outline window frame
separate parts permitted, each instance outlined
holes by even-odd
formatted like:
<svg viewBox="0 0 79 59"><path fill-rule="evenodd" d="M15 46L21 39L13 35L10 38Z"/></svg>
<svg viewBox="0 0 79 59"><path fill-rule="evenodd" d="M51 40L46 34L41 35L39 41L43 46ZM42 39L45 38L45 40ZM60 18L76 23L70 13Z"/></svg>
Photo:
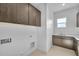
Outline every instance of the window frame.
<svg viewBox="0 0 79 59"><path fill-rule="evenodd" d="M57 18L56 21L57 21L56 24L57 26L55 27L60 28L66 28L67 26L67 17L60 17L62 18ZM62 21L58 23L58 20L60 20ZM64 19L64 21L61 20ZM63 26L62 27L62 25L63 25Z"/></svg>

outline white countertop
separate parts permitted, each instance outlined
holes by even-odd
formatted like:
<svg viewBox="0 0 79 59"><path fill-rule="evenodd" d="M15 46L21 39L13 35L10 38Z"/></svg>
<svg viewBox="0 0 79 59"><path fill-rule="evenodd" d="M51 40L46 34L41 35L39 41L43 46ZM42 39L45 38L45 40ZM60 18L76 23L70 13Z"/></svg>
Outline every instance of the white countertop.
<svg viewBox="0 0 79 59"><path fill-rule="evenodd" d="M75 39L79 40L79 36L77 35L66 35L69 36L76 38Z"/></svg>
<svg viewBox="0 0 79 59"><path fill-rule="evenodd" d="M68 36L73 37L78 40L79 40L79 35L58 35L61 36ZM56 33L55 35L57 35Z"/></svg>

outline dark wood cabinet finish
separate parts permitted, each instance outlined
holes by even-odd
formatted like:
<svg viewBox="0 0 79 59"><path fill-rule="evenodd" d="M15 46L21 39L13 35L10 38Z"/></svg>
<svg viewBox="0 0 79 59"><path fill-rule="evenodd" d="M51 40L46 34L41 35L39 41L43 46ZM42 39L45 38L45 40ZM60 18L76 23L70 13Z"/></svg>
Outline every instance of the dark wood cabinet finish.
<svg viewBox="0 0 79 59"><path fill-rule="evenodd" d="M1 3L0 6L0 22L5 22L12 23L16 23L16 4L6 4L8 3L4 4L6 3Z"/></svg>
<svg viewBox="0 0 79 59"><path fill-rule="evenodd" d="M66 47L70 49L73 49L74 50L73 46L74 42L72 37L64 37L66 38L62 39L62 46Z"/></svg>
<svg viewBox="0 0 79 59"><path fill-rule="evenodd" d="M78 56L78 40L74 38L73 37L74 42L73 47L77 56Z"/></svg>
<svg viewBox="0 0 79 59"><path fill-rule="evenodd" d="M59 38L61 37L57 37L53 36L54 40L53 39L53 44L58 45L62 46L60 45L62 45L62 40Z"/></svg>
<svg viewBox="0 0 79 59"><path fill-rule="evenodd" d="M53 35L53 44L56 45L61 46L66 48L73 49L74 51L74 46L73 48L74 41L72 37L64 36L59 36Z"/></svg>
<svg viewBox="0 0 79 59"><path fill-rule="evenodd" d="M41 24L41 19L40 21L41 17L40 15L41 15L40 11L35 8L30 4L29 5L29 24L31 25L35 25L40 26Z"/></svg>
<svg viewBox="0 0 79 59"><path fill-rule="evenodd" d="M36 24L37 26L41 26L41 12L40 11L36 11Z"/></svg>
<svg viewBox="0 0 79 59"><path fill-rule="evenodd" d="M29 24L31 25L35 25L36 23L36 9L32 7L34 6L30 5L29 6Z"/></svg>
<svg viewBox="0 0 79 59"><path fill-rule="evenodd" d="M31 4L25 3L0 3L0 22L6 22L11 23L22 24L36 26L41 26L41 12L33 6Z"/></svg>
<svg viewBox="0 0 79 59"><path fill-rule="evenodd" d="M0 22L5 22L9 21L8 18L8 7L6 3L5 4L1 3L0 6Z"/></svg>
<svg viewBox="0 0 79 59"><path fill-rule="evenodd" d="M52 40L54 45L56 45L66 48L74 50L77 56L78 56L78 40L73 37L65 36L53 35L53 40Z"/></svg>
<svg viewBox="0 0 79 59"><path fill-rule="evenodd" d="M12 3L14 4L7 4L8 6L8 15L9 23L18 23L16 21L17 17L17 13L16 4Z"/></svg>
<svg viewBox="0 0 79 59"><path fill-rule="evenodd" d="M25 24L28 25L28 4L26 4L20 3L22 4L17 4L17 8L16 6L17 10L17 23L21 24Z"/></svg>

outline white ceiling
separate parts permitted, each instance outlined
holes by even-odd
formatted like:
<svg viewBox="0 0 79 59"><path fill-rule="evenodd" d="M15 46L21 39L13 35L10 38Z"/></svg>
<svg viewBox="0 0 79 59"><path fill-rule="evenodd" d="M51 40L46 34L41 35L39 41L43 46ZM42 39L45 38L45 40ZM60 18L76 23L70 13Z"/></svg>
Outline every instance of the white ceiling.
<svg viewBox="0 0 79 59"><path fill-rule="evenodd" d="M66 3L64 4L66 5L62 6L63 3L48 3L48 6L49 10L53 11L54 12L60 11L74 6L78 6L79 4L77 3Z"/></svg>

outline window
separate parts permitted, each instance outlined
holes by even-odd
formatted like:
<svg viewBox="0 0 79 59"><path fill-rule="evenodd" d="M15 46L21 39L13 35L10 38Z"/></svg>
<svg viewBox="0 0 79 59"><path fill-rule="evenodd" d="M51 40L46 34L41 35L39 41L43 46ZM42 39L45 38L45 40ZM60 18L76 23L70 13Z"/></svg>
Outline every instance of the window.
<svg viewBox="0 0 79 59"><path fill-rule="evenodd" d="M57 20L57 28L65 28L66 26L66 17L58 19Z"/></svg>

